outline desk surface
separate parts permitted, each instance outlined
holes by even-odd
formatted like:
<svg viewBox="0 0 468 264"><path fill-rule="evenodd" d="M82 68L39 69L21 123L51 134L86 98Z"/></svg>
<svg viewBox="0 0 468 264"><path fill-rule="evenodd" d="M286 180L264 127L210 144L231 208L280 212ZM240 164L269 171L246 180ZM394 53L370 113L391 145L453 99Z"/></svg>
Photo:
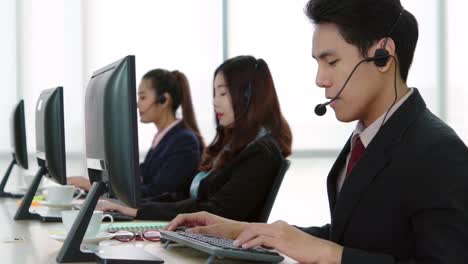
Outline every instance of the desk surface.
<svg viewBox="0 0 468 264"><path fill-rule="evenodd" d="M56 263L55 259L62 243L56 241L49 238L49 233L63 229L62 223L43 223L39 221L18 221L12 220L17 208L16 199L4 198L0 200L0 226L2 230L0 233L0 262L5 263L18 263L27 264L31 263L38 264L45 264ZM171 247L167 250L162 247L161 243L155 242L141 242L143 241L122 243L114 240L100 242L107 246L114 246L129 250L133 247L141 247L162 259L168 264L179 263L186 263L191 264L200 263L204 263L208 256L205 254L189 248L175 246ZM242 263L247 263L223 259L217 259L215 263L225 264ZM19 242L9 243L14 238L22 238L23 240ZM294 263L290 258L281 263Z"/></svg>

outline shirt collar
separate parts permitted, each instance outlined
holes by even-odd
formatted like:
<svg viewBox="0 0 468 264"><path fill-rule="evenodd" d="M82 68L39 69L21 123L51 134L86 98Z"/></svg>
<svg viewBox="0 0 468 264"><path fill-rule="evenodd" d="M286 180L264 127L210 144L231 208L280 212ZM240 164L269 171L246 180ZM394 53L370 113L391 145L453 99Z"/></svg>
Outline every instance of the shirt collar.
<svg viewBox="0 0 468 264"><path fill-rule="evenodd" d="M175 121L171 123L171 124L161 131L158 131L153 140L152 147L154 150L157 146L168 132L174 127L181 122L181 119L176 119Z"/></svg>
<svg viewBox="0 0 468 264"><path fill-rule="evenodd" d="M356 137L354 136L359 135L362 142L365 148L367 147L378 132L386 113L384 113L370 125L367 127L365 127L364 123L361 121L358 122L352 136L351 149L352 149ZM386 123L390 118L403 103L413 94L414 88L410 88L408 93L398 101L395 104L388 112L385 121Z"/></svg>

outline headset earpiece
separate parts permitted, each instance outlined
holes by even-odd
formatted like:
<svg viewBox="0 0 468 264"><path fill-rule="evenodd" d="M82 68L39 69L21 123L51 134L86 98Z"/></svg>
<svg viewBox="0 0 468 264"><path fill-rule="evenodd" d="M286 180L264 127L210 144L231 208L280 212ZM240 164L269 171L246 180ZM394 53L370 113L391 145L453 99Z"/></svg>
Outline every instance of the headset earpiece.
<svg viewBox="0 0 468 264"><path fill-rule="evenodd" d="M159 95L156 101L156 103L163 104L165 103L167 99L165 95L163 94L161 95Z"/></svg>
<svg viewBox="0 0 468 264"><path fill-rule="evenodd" d="M252 84L254 80L254 78L251 78L253 79L249 81L249 83L244 91L244 99L246 103L247 107L251 104L250 103L252 95L253 86ZM254 70L254 74L255 74L259 66L258 65L258 61L255 62Z"/></svg>
<svg viewBox="0 0 468 264"><path fill-rule="evenodd" d="M252 81L250 81L248 86L247 87L244 92L244 99L246 103L246 105L249 105L251 99L252 93Z"/></svg>
<svg viewBox="0 0 468 264"><path fill-rule="evenodd" d="M383 67L388 64L387 63L389 59L389 54L387 50L383 48L382 48L375 50L375 54L373 58L374 62L377 67Z"/></svg>

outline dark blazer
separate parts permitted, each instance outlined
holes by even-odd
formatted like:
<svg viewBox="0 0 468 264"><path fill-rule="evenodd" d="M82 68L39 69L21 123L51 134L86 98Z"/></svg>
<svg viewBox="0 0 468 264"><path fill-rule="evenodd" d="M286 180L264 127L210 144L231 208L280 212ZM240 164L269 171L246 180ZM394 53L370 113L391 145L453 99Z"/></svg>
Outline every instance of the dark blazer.
<svg viewBox="0 0 468 264"><path fill-rule="evenodd" d="M468 263L468 149L453 130L431 113L427 108L416 88L413 93L385 124L370 143L361 158L346 179L338 196L336 190L336 179L345 164L351 141L347 142L331 170L327 182L329 202L331 213L331 224L323 227L303 228L309 234L332 241L344 246L342 264L357 263L361 264L372 263L384 264L399 263L445 263L449 264Z"/></svg>
<svg viewBox="0 0 468 264"><path fill-rule="evenodd" d="M139 207L136 218L141 219L170 220L181 213L190 213L200 211L207 211L227 218L245 221L255 221L264 205L268 193L277 174L280 167L282 156L271 135L268 134L255 141L244 149L240 154L222 168L219 172L210 174L200 182L199 190L197 199L186 199L177 201L177 198L160 197L158 202L156 197L152 202L148 202Z"/></svg>
<svg viewBox="0 0 468 264"><path fill-rule="evenodd" d="M193 177L196 173L201 157L201 144L193 131L185 127L182 121L170 130L165 135L155 149L150 149L146 156L144 161L140 166L140 171L142 178L141 193L143 197L150 197L159 195L165 192L185 192L185 197L188 197L188 190Z"/></svg>

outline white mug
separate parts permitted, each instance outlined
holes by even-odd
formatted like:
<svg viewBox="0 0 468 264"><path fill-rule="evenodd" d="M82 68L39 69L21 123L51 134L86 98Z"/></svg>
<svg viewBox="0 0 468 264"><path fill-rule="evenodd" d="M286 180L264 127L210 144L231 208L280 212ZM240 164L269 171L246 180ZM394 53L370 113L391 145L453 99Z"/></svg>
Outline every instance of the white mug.
<svg viewBox="0 0 468 264"><path fill-rule="evenodd" d="M103 219L107 217L110 218L110 222L107 227L108 229L113 223L113 218L110 214L105 214L101 211L94 211L92 216L90 220L84 237L87 238L94 238L99 233L101 224ZM62 217L62 221L65 227L67 234L70 230L74 222L80 211L81 210L68 210L66 211L62 211L61 213Z"/></svg>
<svg viewBox="0 0 468 264"><path fill-rule="evenodd" d="M55 186L50 186L46 188L46 201L50 203L51 204L71 204L74 199L77 199L83 195L84 195L84 191L80 190L80 192L75 198L74 195L75 191L80 188L68 185L53 185Z"/></svg>

